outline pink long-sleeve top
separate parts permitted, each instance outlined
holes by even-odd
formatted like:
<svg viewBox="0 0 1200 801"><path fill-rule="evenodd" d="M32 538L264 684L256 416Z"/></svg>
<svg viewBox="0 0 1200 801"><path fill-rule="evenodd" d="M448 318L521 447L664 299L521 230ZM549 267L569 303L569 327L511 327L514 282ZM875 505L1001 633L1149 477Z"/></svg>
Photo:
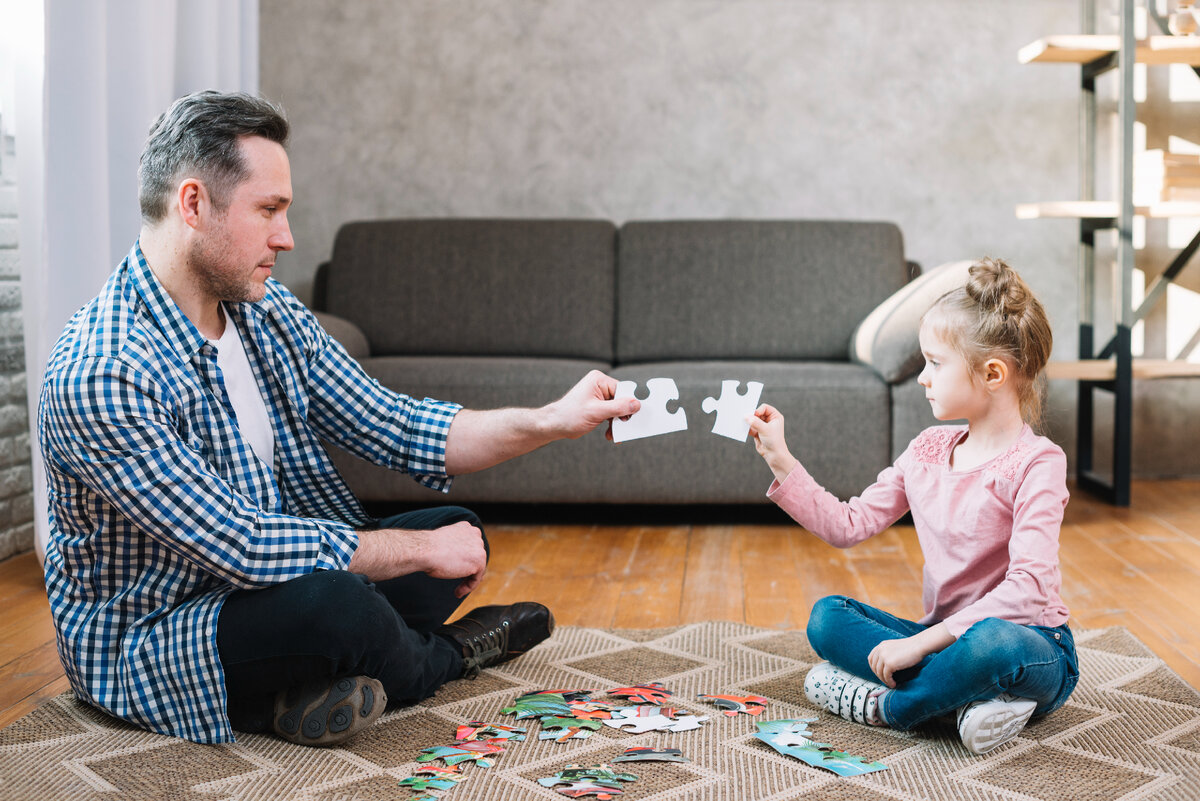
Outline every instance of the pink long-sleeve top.
<svg viewBox="0 0 1200 801"><path fill-rule="evenodd" d="M993 616L1016 623L1055 627L1066 623L1070 613L1060 597L1061 577L1058 559L1059 534L1067 499L1065 453L1055 444L1026 427L1008 450L971 470L956 471L950 468L950 453L967 432L966 425L930 427L915 438L895 463L879 474L877 481L856 498L844 503L822 488L799 463L782 483L774 480L767 495L800 524L834 547L847 548L882 532L910 509L925 560L923 580L924 625L942 622L956 639L977 621Z"/></svg>

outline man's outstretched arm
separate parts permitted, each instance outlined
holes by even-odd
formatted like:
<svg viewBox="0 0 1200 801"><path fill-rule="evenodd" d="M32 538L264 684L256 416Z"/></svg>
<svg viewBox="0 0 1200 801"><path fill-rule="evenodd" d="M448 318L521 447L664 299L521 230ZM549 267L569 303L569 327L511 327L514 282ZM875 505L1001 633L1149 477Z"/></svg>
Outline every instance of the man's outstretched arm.
<svg viewBox="0 0 1200 801"><path fill-rule="evenodd" d="M561 398L539 409L511 408L481 411L463 409L454 417L446 443L445 467L448 475L458 475L478 471L531 451L558 439L575 439L616 417L627 417L638 410L640 402L633 398L613 400L618 381L597 370L593 370ZM605 434L611 439L611 429Z"/></svg>

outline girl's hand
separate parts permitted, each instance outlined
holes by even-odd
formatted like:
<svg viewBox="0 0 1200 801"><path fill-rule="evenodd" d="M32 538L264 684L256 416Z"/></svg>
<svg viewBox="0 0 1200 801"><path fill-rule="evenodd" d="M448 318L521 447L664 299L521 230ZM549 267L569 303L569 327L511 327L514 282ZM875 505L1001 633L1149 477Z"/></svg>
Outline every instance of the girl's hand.
<svg viewBox="0 0 1200 801"><path fill-rule="evenodd" d="M884 640L874 647L868 656L868 663L872 670L887 687L895 689L896 685L894 674L918 663L927 655L941 650L956 641L946 628L944 623L939 623L909 638Z"/></svg>
<svg viewBox="0 0 1200 801"><path fill-rule="evenodd" d="M791 454L786 445L784 433L784 415L769 404L762 404L754 413L747 418L755 444L757 452L762 456L777 479L782 482L794 468L797 461Z"/></svg>

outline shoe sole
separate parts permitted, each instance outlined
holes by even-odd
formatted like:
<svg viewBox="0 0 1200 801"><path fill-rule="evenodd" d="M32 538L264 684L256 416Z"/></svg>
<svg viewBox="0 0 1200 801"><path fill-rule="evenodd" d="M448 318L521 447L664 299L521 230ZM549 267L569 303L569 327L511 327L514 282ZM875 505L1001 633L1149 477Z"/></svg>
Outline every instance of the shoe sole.
<svg viewBox="0 0 1200 801"><path fill-rule="evenodd" d="M295 699L288 697L277 703L274 728L279 736L294 743L312 746L329 746L344 742L374 724L386 706L386 696L380 682L374 678L360 676L339 679L327 686L317 686L301 691Z"/></svg>
<svg viewBox="0 0 1200 801"><path fill-rule="evenodd" d="M995 712L981 717L978 723L960 734L964 746L973 753L980 755L987 753L1015 738L1024 728L1036 707L1032 705L1025 711L1019 711L1006 704L1003 709L999 709Z"/></svg>

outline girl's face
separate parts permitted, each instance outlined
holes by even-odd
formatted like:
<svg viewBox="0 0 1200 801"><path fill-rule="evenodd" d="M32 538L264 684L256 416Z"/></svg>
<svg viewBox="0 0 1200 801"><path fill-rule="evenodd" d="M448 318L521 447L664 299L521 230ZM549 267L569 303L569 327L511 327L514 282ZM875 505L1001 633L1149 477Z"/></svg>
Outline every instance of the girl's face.
<svg viewBox="0 0 1200 801"><path fill-rule="evenodd" d="M939 420L972 419L986 404L987 392L964 357L941 338L927 322L922 322L919 334L920 346L926 363L918 378L918 383L925 388L926 399L930 402L933 414Z"/></svg>

